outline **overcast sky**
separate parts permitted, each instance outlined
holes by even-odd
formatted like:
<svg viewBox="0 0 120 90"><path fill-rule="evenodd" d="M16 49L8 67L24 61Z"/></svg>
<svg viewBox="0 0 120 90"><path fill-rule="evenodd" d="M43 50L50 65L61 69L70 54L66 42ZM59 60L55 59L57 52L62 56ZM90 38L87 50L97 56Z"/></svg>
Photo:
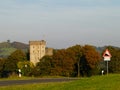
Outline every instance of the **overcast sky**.
<svg viewBox="0 0 120 90"><path fill-rule="evenodd" d="M120 46L120 0L0 0L0 42L7 41L8 39L12 41L16 41L25 43L29 43L29 40L42 40L42 39L46 40L47 44L48 47L59 48L65 48L78 44L83 45L88 44L98 46L111 45L116 46Z"/></svg>

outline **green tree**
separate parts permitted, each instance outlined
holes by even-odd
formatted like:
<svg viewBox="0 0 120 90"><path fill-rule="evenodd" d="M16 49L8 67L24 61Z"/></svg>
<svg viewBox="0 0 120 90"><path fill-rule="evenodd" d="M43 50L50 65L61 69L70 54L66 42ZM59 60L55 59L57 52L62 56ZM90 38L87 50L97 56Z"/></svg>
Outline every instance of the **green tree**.
<svg viewBox="0 0 120 90"><path fill-rule="evenodd" d="M51 59L52 61L52 56L45 56L39 61L41 62L38 62L35 68L33 68L29 75L32 76L32 75L37 76L47 76L51 74L52 63Z"/></svg>
<svg viewBox="0 0 120 90"><path fill-rule="evenodd" d="M20 70L21 68L22 75L27 76L29 75L31 71L34 67L33 63L32 63L28 61L21 61L17 63L17 66Z"/></svg>
<svg viewBox="0 0 120 90"><path fill-rule="evenodd" d="M25 61L26 60L26 56L24 52L21 50L17 50L14 52L9 56L8 57L5 62L5 66L4 70L9 73L12 73L17 71L18 70L17 63L20 61Z"/></svg>

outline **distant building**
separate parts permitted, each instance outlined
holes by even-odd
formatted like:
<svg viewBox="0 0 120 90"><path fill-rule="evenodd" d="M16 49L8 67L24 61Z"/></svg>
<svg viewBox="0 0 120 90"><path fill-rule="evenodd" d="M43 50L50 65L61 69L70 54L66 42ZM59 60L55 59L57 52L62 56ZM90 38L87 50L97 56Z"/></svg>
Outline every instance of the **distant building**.
<svg viewBox="0 0 120 90"><path fill-rule="evenodd" d="M40 59L44 56L45 56L45 54L46 42L43 40L39 41L29 41L30 49L30 62L32 62L35 66L37 62L39 62Z"/></svg>
<svg viewBox="0 0 120 90"><path fill-rule="evenodd" d="M46 41L42 40L40 41L29 41L30 53L30 62L32 62L35 66L37 62L38 63L43 56L48 55L53 55L53 49L51 48L46 48Z"/></svg>

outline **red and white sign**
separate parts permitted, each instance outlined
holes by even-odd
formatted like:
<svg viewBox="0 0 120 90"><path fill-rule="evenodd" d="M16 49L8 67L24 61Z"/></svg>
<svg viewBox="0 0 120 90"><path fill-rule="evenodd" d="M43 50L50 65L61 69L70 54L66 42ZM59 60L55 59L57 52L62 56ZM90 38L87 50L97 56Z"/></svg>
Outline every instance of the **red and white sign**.
<svg viewBox="0 0 120 90"><path fill-rule="evenodd" d="M105 61L110 61L111 57L112 57L108 49L107 48L103 54L104 60Z"/></svg>

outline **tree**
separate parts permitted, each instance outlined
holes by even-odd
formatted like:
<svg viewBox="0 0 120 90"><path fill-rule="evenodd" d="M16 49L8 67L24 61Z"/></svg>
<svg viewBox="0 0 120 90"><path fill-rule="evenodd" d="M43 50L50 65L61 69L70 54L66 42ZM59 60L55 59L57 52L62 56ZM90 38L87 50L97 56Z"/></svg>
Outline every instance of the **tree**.
<svg viewBox="0 0 120 90"><path fill-rule="evenodd" d="M80 75L80 66L81 68L80 64L80 60L82 56L83 52L82 51L82 46L78 45L74 45L76 46L73 46L67 49L68 53L70 53L70 54L69 58L71 55L73 59L76 66L75 71L77 74L78 78ZM76 70L77 70L78 71L76 71Z"/></svg>
<svg viewBox="0 0 120 90"><path fill-rule="evenodd" d="M14 52L9 56L8 57L5 62L5 66L4 70L8 73L12 73L17 71L18 67L17 68L17 63L20 61L25 61L26 60L26 56L23 52L22 50L17 50Z"/></svg>
<svg viewBox="0 0 120 90"><path fill-rule="evenodd" d="M46 56L41 59L40 62L37 63L36 67L32 70L31 75L38 76L48 75L61 76L75 76L84 75L86 72L88 76L89 72L90 74L90 71L94 70L95 71L94 69L96 68L98 64L101 59L100 60L100 55L93 46L87 45L83 46L83 47L79 45L75 45L75 46L70 47L66 49L63 49L55 50L52 56Z"/></svg>
<svg viewBox="0 0 120 90"><path fill-rule="evenodd" d="M17 67L20 69L21 69L22 75L27 76L28 76L31 71L34 67L33 63L32 63L28 61L21 61L17 63Z"/></svg>
<svg viewBox="0 0 120 90"><path fill-rule="evenodd" d="M89 45L85 45L83 48L83 57L84 63L86 63L85 67L86 65L86 67L87 74L90 74L90 71L95 69L98 65L98 64L101 60L100 54L98 53L94 47Z"/></svg>
<svg viewBox="0 0 120 90"><path fill-rule="evenodd" d="M16 62L22 61L26 61L27 59L26 54L21 50L17 50L11 54L8 58L8 59L12 59L17 61Z"/></svg>
<svg viewBox="0 0 120 90"><path fill-rule="evenodd" d="M53 72L57 72L54 74L58 75L65 76L76 76L78 73L78 77L80 73L80 59L82 55L82 47L80 45L76 45L71 47L70 47L66 49L57 50L54 54L53 57L53 63L54 63L53 67L54 65Z"/></svg>
<svg viewBox="0 0 120 90"><path fill-rule="evenodd" d="M4 68L5 59L0 59L0 77L2 77L3 76Z"/></svg>
<svg viewBox="0 0 120 90"><path fill-rule="evenodd" d="M30 72L30 76L34 75L35 76L46 76L51 74L52 62L51 63L52 57L53 56L44 56L41 60L40 58L40 62L38 62L35 68L32 68L34 69Z"/></svg>
<svg viewBox="0 0 120 90"><path fill-rule="evenodd" d="M66 50L64 49L60 49L62 50L58 50L56 51L58 52L54 53L53 58L53 65L52 74L55 75L61 75L62 76L64 72L63 68L64 69L63 63L65 59L66 55ZM67 65L66 66L67 68Z"/></svg>
<svg viewBox="0 0 120 90"><path fill-rule="evenodd" d="M52 68L51 66L51 75L64 76L71 76L74 70L74 63L71 53L70 55L70 51L69 53L66 49L60 49L62 50L58 50L53 54L51 64Z"/></svg>

